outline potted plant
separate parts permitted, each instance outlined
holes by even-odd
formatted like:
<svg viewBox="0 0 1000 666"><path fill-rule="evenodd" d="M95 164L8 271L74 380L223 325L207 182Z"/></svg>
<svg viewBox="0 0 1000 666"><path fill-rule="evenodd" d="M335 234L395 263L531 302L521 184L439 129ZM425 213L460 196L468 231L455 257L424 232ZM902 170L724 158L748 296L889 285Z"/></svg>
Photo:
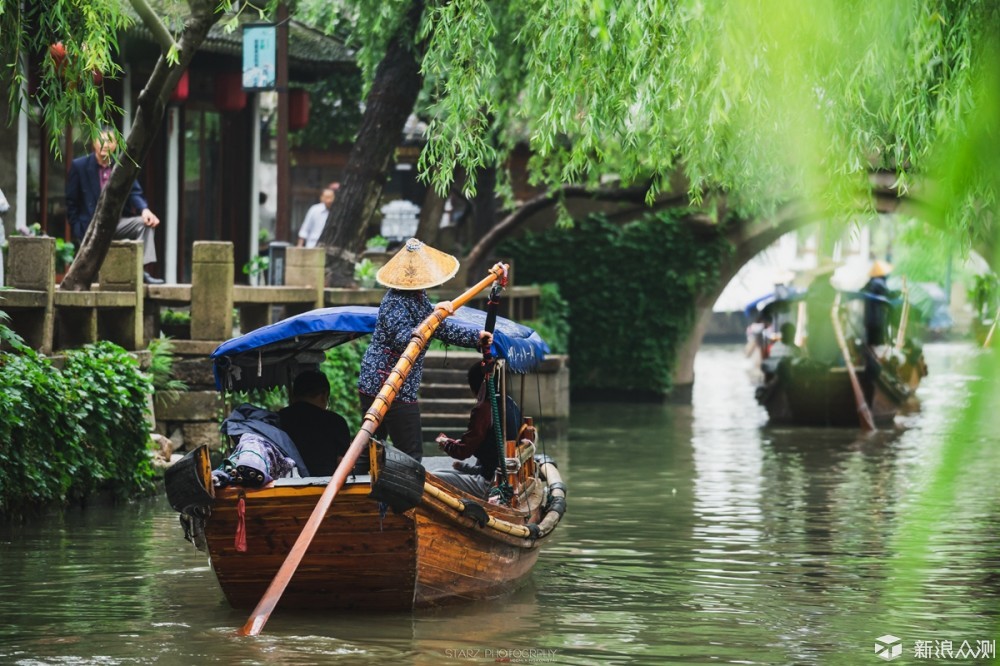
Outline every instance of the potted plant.
<svg viewBox="0 0 1000 666"><path fill-rule="evenodd" d="M160 329L163 334L174 339L190 339L191 319L190 311L165 309L160 313Z"/></svg>
<svg viewBox="0 0 1000 666"><path fill-rule="evenodd" d="M75 254L75 247L73 243L57 237L55 240L56 244L55 255L55 262L56 280L60 282L73 259Z"/></svg>
<svg viewBox="0 0 1000 666"><path fill-rule="evenodd" d="M255 279L263 284L267 284L268 271L270 260L268 256L259 254L252 257L251 261L247 262L242 269L243 273L250 277L253 284Z"/></svg>
<svg viewBox="0 0 1000 666"><path fill-rule="evenodd" d="M366 258L355 264L354 277L361 288L369 289L376 287L376 281L375 277L380 265Z"/></svg>
<svg viewBox="0 0 1000 666"><path fill-rule="evenodd" d="M388 245L388 240L384 237L380 235L376 235L367 241L365 247L367 252L378 253L382 253L386 252Z"/></svg>

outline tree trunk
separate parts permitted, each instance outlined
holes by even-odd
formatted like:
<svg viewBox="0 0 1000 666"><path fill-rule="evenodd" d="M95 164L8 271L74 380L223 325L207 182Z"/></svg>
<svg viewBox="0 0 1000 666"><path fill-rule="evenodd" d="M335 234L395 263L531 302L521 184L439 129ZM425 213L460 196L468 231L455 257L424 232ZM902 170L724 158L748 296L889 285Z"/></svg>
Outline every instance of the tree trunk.
<svg viewBox="0 0 1000 666"><path fill-rule="evenodd" d="M440 196L435 188L428 188L421 211L417 231L415 236L426 244L436 247L441 220L445 209L446 198Z"/></svg>
<svg viewBox="0 0 1000 666"><path fill-rule="evenodd" d="M181 76L191 61L212 26L222 15L215 11L216 0L190 0L191 15L186 22L179 44L179 63L172 67L167 63L166 54L163 50L147 83L139 96L135 118L126 141L125 155L113 167L109 181L99 197L93 219L86 232L80 250L60 286L61 291L87 291L95 279L105 258L125 204L140 167L144 162L157 134L167 103Z"/></svg>
<svg viewBox="0 0 1000 666"><path fill-rule="evenodd" d="M413 0L406 17L389 43L384 57L377 69L365 106L359 130L346 167L340 191L320 240L327 249L327 285L349 284L353 278L353 264L365 243L367 228L376 210L387 176L388 167L401 138L406 120L412 111L423 82L420 66L421 52L425 46L415 44L415 37L424 6L423 0Z"/></svg>
<svg viewBox="0 0 1000 666"><path fill-rule="evenodd" d="M473 211L474 215L469 226L472 232L472 237L468 239L470 245L487 236L491 230L497 226L497 207L496 194L497 172L495 166L488 165L476 171L476 194L473 204ZM483 274L489 267L491 257L487 254L481 254L476 262L466 266L467 275L474 276Z"/></svg>

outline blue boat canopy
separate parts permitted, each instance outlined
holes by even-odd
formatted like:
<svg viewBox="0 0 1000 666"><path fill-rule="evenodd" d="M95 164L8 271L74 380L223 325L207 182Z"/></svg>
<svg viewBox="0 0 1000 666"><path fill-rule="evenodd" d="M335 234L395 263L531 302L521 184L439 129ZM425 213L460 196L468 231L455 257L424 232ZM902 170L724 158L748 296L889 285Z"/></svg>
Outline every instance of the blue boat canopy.
<svg viewBox="0 0 1000 666"><path fill-rule="evenodd" d="M750 302L744 309L744 313L747 318L753 320L762 315L777 309L785 308L790 304L804 299L806 294L804 291L800 291L794 288L786 288L779 291L769 293Z"/></svg>
<svg viewBox="0 0 1000 666"><path fill-rule="evenodd" d="M211 354L217 390L239 390L262 389L287 385L300 370L314 368L324 360L326 350L374 332L378 308L369 306L343 306L314 310L294 316L226 341ZM495 355L506 360L508 369L518 374L532 371L549 351L548 346L533 329L497 316L492 350ZM463 306L447 321L477 333L485 327L486 312Z"/></svg>
<svg viewBox="0 0 1000 666"><path fill-rule="evenodd" d="M767 313L787 309L790 304L808 299L808 291L789 290L781 293L773 292L751 301L744 309L744 313L747 318L753 320ZM893 307L899 307L902 303L902 297L890 298L864 291L840 291L845 301L856 300L866 300L884 303Z"/></svg>

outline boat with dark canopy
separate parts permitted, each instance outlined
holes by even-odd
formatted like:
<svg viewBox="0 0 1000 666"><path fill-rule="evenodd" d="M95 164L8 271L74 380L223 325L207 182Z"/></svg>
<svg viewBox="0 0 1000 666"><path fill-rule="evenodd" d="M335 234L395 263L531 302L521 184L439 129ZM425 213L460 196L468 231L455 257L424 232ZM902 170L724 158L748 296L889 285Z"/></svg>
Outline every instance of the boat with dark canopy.
<svg viewBox="0 0 1000 666"><path fill-rule="evenodd" d="M446 314L439 308L414 333L412 341L367 415L347 455L332 477L278 478L263 486L213 485L208 453L204 448L192 452L167 471L167 493L172 507L180 513L186 537L207 553L225 597L233 607L251 607L260 602L244 633L257 633L276 603L285 608L322 608L397 611L458 601L490 598L506 593L528 576L544 543L564 513L566 492L553 459L535 452L539 439L532 417L524 417L517 432L506 432L501 444L504 454L494 483L507 487L502 502L469 495L428 473L420 463L372 436L393 397L393 380L405 378L407 358L415 358ZM372 333L378 309L373 307L333 307L306 312L225 342L212 355L218 390L226 393L289 385L298 372L317 368L327 349ZM482 311L460 306L449 321L477 332L496 319L491 352L501 378L504 372L526 373L537 367L549 348L533 329ZM361 446L370 446L371 474L355 474L352 467ZM475 295L472 289L454 302L457 307Z"/></svg>
<svg viewBox="0 0 1000 666"><path fill-rule="evenodd" d="M763 380L756 388L755 398L767 410L770 423L808 426L863 427L881 427L891 424L897 412L914 400L913 392L926 371L920 347L905 337L905 314L902 320L895 343L876 350L864 342L862 335L844 336L844 327L848 312L841 304L853 300L877 300L887 307L898 305L894 300L860 291L840 291L825 320L812 323L809 327L812 335L822 334L838 345L834 356L823 359L810 356L807 350L795 349L795 353L769 356L765 345L761 365ZM803 311L809 292L790 290L780 294L770 294L750 303L744 312L753 320L766 320L778 331L782 325L793 326Z"/></svg>

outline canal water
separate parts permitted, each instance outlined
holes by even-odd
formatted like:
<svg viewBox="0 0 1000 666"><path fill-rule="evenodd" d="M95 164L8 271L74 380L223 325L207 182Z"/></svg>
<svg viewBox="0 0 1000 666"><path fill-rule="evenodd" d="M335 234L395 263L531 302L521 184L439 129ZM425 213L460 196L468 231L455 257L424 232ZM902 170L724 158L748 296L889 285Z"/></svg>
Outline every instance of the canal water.
<svg viewBox="0 0 1000 666"><path fill-rule="evenodd" d="M530 583L505 599L410 614L370 615L275 612L260 638L236 637L248 613L228 608L204 556L184 542L176 517L162 497L122 506L76 508L0 529L0 664L471 664L504 663L605 664L714 663L767 664L876 664L876 639L903 649L898 663L991 663L1000 630L1000 430L971 428L961 405L987 389L978 372L984 357L970 345L934 344L925 349L930 372L920 389L921 409L898 417L896 429L864 437L858 431L766 427L766 414L755 404L741 348L708 346L698 356L693 406L576 404L566 434L546 441L547 452L558 459L569 490L569 512L550 543L544 547Z"/></svg>

